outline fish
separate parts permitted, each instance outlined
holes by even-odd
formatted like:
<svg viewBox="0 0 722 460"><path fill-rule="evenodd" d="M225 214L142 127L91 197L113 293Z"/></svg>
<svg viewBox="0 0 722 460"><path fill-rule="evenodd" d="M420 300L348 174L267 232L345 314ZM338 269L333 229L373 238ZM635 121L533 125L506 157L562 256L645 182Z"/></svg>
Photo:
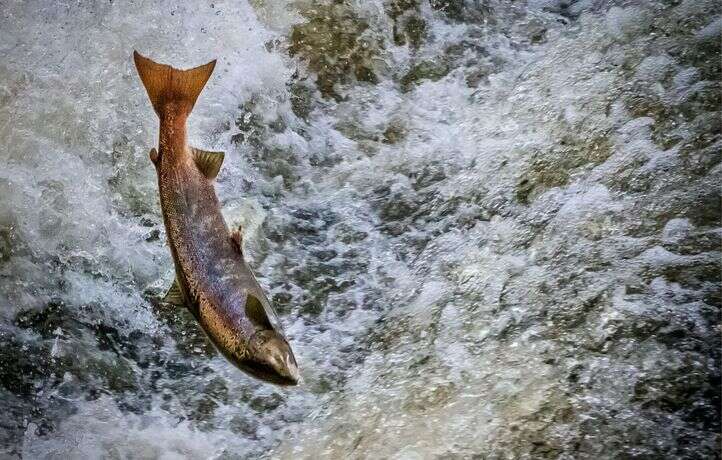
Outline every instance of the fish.
<svg viewBox="0 0 722 460"><path fill-rule="evenodd" d="M296 359L276 314L244 257L242 246L242 229L230 231L221 213L220 203L213 185L224 159L224 152L206 151L187 144L187 120L199 95L210 78L216 64L216 60L185 71L155 62L134 50L133 57L138 74L160 123L158 148L152 148L149 155L157 173L160 201L167 238L175 269L175 280L163 299L166 304L188 308L214 346L227 360L246 373L263 381L283 386L297 385L300 377Z"/></svg>

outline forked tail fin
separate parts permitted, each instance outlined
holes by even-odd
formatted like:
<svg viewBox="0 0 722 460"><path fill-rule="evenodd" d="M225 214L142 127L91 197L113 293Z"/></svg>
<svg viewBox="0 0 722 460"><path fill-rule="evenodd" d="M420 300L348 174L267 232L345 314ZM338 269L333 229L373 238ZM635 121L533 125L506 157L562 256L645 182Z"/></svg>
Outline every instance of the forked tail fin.
<svg viewBox="0 0 722 460"><path fill-rule="evenodd" d="M134 51L134 59L137 70L156 113L161 116L166 106L172 103L176 106L174 110L180 110L186 114L190 113L200 93L213 72L216 63L216 59L202 66L186 70L179 70L167 65L157 63L145 57Z"/></svg>

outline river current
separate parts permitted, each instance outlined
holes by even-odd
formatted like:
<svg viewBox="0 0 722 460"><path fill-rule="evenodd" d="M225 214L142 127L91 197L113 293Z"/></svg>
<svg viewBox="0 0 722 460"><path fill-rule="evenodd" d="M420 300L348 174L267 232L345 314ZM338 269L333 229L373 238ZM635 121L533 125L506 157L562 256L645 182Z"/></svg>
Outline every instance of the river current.
<svg viewBox="0 0 722 460"><path fill-rule="evenodd" d="M55 2L0 0L0 420L0 457L33 459L140 458L599 459L720 458L720 155L720 55L722 8L717 0L345 0L149 2ZM214 352L189 313L158 303L174 276L160 213L155 172L147 154L157 141L157 120L133 67L132 50L183 69L218 58L218 64L189 121L191 145L227 153L216 186L229 227L243 226L245 253L280 316L301 368L303 385L287 390L251 380Z"/></svg>

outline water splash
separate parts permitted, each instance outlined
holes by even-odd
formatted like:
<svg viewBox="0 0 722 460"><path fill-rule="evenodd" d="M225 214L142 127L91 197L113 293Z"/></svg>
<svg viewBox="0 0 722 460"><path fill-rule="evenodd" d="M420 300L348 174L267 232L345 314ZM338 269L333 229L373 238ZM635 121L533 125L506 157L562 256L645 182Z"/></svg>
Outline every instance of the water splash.
<svg viewBox="0 0 722 460"><path fill-rule="evenodd" d="M170 2L130 7L111 3L45 7L19 2L8 5L0 22L0 49L7 58L0 67L0 137L6 146L0 179L0 297L5 305L0 328L0 396L10 417L0 425L4 453L35 458L80 458L94 455L183 458L258 456L305 458L545 458L714 456L719 440L719 5L713 2L467 2L394 0L389 2L201 3L192 8ZM133 48L183 68L221 57L219 71L201 97L190 122L193 144L228 152L217 186L229 224L244 226L246 248L285 325L304 373L305 387L290 391L253 383L215 354L187 313L164 310L154 302L172 277L147 149L155 143L155 118L134 75L129 56Z"/></svg>

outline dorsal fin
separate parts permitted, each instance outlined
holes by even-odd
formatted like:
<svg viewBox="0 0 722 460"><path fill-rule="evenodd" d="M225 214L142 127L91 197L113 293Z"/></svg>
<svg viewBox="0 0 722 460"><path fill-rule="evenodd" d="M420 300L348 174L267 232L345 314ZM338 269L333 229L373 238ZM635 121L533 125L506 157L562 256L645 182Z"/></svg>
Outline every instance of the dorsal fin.
<svg viewBox="0 0 722 460"><path fill-rule="evenodd" d="M183 296L177 277L164 297L163 302L177 306L185 306L185 302Z"/></svg>
<svg viewBox="0 0 722 460"><path fill-rule="evenodd" d="M191 151L195 162L199 170L210 180L214 179L217 175L224 159L224 152L211 152L191 147Z"/></svg>

